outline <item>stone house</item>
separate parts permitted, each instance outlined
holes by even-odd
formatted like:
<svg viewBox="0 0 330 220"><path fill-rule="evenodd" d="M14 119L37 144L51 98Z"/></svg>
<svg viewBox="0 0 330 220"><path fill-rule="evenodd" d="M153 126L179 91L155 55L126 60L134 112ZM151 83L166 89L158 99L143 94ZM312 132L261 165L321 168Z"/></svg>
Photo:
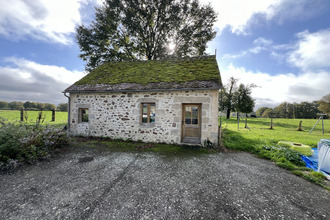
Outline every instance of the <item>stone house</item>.
<svg viewBox="0 0 330 220"><path fill-rule="evenodd" d="M221 85L220 74L215 56L202 56L190 58L174 59L110 63L103 64L69 87L62 93L69 98L68 127L70 133L74 135L95 136L109 137L115 139L130 139L136 141L141 140L145 142L158 142L174 144L183 144L187 143L202 144L207 140L217 145L218 139L218 96Z"/></svg>

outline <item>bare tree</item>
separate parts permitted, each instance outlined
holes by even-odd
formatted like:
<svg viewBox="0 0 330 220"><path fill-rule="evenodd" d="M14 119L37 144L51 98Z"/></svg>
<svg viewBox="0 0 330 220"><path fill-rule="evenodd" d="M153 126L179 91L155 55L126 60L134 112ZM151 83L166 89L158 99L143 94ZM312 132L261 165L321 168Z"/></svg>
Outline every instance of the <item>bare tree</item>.
<svg viewBox="0 0 330 220"><path fill-rule="evenodd" d="M238 79L235 78L231 76L228 82L223 88L220 92L220 97L222 97L222 105L220 110L222 110L226 109L226 118L228 119L230 118L230 114L232 110L235 110L235 93L237 89L237 85Z"/></svg>

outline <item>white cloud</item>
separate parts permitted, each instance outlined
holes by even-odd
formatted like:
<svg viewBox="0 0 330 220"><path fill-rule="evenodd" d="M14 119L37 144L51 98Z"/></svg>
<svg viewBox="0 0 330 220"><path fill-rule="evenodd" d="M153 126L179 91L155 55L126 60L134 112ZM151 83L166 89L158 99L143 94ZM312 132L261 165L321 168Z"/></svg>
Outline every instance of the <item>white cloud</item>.
<svg viewBox="0 0 330 220"><path fill-rule="evenodd" d="M324 4L328 4L326 0L317 0L313 1L307 0L298 0L300 1L292 0L201 0L205 3L210 2L214 8L218 13L218 20L215 26L219 29L220 33L224 28L229 27L232 33L241 34L247 34L250 25L259 23L261 18L265 21L275 20L278 24L282 24L284 21L297 20L302 20L307 19L321 12Z"/></svg>
<svg viewBox="0 0 330 220"><path fill-rule="evenodd" d="M83 72L68 70L62 67L51 65L43 65L22 58L10 57L3 60L10 65L6 66L0 66L0 88L1 98L5 100L12 101L17 100L26 101L26 100L42 102L48 102L56 104L67 101L61 92L76 81L84 76Z"/></svg>
<svg viewBox="0 0 330 220"><path fill-rule="evenodd" d="M329 42L330 36L330 29L322 30L318 32L312 33L306 31L296 34L299 40L295 45L293 50L289 52L288 58L289 56L289 62L293 65L298 67L305 71L310 70L317 70L325 68L330 68L330 40Z"/></svg>
<svg viewBox="0 0 330 220"><path fill-rule="evenodd" d="M231 64L221 71L222 80L225 85L231 76L240 79L239 83L245 83L243 84L253 83L258 84L258 88L253 89L252 95L256 100L256 108L264 106L272 107L276 106L282 102L286 101L291 103L295 102L299 103L303 101L314 101L320 99L329 92L330 78L330 72L309 72L299 75L295 75L291 73L286 74L272 75L266 73L249 71L244 68L238 68Z"/></svg>
<svg viewBox="0 0 330 220"><path fill-rule="evenodd" d="M276 0L218 0L204 0L204 2L210 2L214 8L218 13L218 20L216 26L221 32L225 27L229 26L233 33L241 34L246 32L246 27L248 23L251 19L256 13L260 13L267 12L270 6L276 2Z"/></svg>
<svg viewBox="0 0 330 220"><path fill-rule="evenodd" d="M260 37L261 38L258 38L253 41L254 47L244 50L241 51L236 54L224 54L222 58L225 59L235 59L251 54L259 54L260 52L267 51L271 50L271 49L273 46L273 41L271 40Z"/></svg>
<svg viewBox="0 0 330 220"><path fill-rule="evenodd" d="M273 44L273 41L268 39L262 38L264 37L260 37L256 39L253 41L253 44L260 46L269 46Z"/></svg>
<svg viewBox="0 0 330 220"><path fill-rule="evenodd" d="M296 34L297 38L298 38L296 42L291 43L287 44L282 44L278 45L274 44L272 40L267 39L263 38L258 38L253 41L253 47L245 50L240 51L235 54L225 54L221 57L224 59L235 59L243 57L249 55L253 55L258 54L265 51L269 53L269 57L276 60L281 64L286 63L299 68L303 72L312 70L317 71L330 68L330 52L330 29L326 29L313 33L308 32L310 31L304 31Z"/></svg>
<svg viewBox="0 0 330 220"><path fill-rule="evenodd" d="M89 4L100 4L102 0L89 0L85 1L81 0L32 0L34 1L26 0L14 0L10 1L0 1L0 35L2 35L9 39L20 40L25 38L28 36L38 40L49 41L64 44L69 44L73 42L72 34L74 33L76 25L81 23L81 8L85 7Z"/></svg>

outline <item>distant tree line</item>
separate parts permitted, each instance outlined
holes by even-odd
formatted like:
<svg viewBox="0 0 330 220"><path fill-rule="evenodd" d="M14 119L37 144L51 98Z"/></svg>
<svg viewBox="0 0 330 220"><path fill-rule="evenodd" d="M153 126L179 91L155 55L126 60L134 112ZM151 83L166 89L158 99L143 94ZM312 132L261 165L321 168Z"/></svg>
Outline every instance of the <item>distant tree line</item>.
<svg viewBox="0 0 330 220"><path fill-rule="evenodd" d="M322 113L330 115L330 94L328 94L318 101L309 102L293 103L284 102L282 103L278 106L274 108L264 107L259 108L256 112L256 116L258 117L269 118L301 118L312 119L317 118L320 116L317 114Z"/></svg>
<svg viewBox="0 0 330 220"><path fill-rule="evenodd" d="M29 102L31 101L22 102L16 101L10 102L0 101L0 109L3 110L21 110L22 108L30 110L38 110L49 111L54 110L61 111L65 112L68 111L68 104L66 103L61 103L57 106L53 104L49 103Z"/></svg>

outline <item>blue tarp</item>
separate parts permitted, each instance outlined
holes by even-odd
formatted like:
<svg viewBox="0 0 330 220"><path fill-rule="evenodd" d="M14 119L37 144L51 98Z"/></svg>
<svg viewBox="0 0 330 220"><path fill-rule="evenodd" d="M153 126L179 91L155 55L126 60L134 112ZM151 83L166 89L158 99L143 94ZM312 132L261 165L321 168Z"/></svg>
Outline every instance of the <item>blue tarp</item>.
<svg viewBox="0 0 330 220"><path fill-rule="evenodd" d="M315 152L310 156L308 156L302 155L301 157L304 162L305 162L306 166L307 167L316 171L318 171L318 152L317 148L313 148L311 149Z"/></svg>

